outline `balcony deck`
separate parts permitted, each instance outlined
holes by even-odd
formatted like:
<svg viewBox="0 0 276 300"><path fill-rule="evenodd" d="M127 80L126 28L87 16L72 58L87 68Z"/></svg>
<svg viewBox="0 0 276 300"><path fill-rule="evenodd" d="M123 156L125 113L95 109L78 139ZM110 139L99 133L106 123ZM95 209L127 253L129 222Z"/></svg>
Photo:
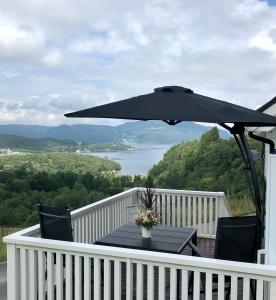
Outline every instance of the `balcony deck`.
<svg viewBox="0 0 276 300"><path fill-rule="evenodd" d="M209 300L225 298L226 279L230 279L231 285L231 300L250 300L250 286L252 282L256 283L256 299L260 300L267 299L276 300L276 267L264 265L234 262L189 256L191 252L187 249L180 255L96 245L93 242L132 220L137 204L137 187L130 190L108 198L79 209L72 212L72 221L74 242L67 242L44 239L40 238L39 224L3 238L7 245L8 266L7 270L8 286L8 300L52 300L56 299L77 300L119 300L123 299L150 300L175 300L180 299ZM155 210L160 214L161 224L168 226L187 227L196 227L198 234L198 246L207 257L212 257L215 240L217 218L231 215L224 193L189 191L167 190L158 189ZM217 292L213 293L213 287L217 287ZM201 286L203 277L205 284ZM192 286L188 283L192 280Z"/></svg>

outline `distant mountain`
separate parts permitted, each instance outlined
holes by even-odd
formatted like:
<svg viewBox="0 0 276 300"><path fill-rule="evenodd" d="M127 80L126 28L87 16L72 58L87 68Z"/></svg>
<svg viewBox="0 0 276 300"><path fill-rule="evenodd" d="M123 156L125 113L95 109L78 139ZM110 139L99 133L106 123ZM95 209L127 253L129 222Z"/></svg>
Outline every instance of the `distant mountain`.
<svg viewBox="0 0 276 300"><path fill-rule="evenodd" d="M4 125L0 125L0 134L23 136L31 138L53 138L59 140L68 140L76 142L91 143L120 143L123 141L139 143L168 144L178 143L182 141L197 139L205 132L211 128L190 122L183 122L171 127L161 121L137 121L135 122L127 122L118 126L78 124L78 125L43 126L39 125L22 125L16 124ZM220 130L220 135L225 138L230 137L226 131Z"/></svg>
<svg viewBox="0 0 276 300"><path fill-rule="evenodd" d="M13 135L0 134L0 148L5 149L9 148L10 149L22 150L29 151L33 151L37 152L42 151L76 151L78 145L76 142L68 140L60 140L52 138L32 138L23 136Z"/></svg>

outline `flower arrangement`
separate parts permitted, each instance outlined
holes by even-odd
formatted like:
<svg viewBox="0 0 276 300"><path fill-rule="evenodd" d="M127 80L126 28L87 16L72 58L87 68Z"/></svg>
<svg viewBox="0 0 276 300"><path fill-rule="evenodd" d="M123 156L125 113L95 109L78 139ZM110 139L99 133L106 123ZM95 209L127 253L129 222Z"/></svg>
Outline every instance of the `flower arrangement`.
<svg viewBox="0 0 276 300"><path fill-rule="evenodd" d="M157 225L159 222L158 214L157 214L151 210L148 210L140 212L134 216L134 221L136 224L136 225L144 227L150 230L153 226Z"/></svg>

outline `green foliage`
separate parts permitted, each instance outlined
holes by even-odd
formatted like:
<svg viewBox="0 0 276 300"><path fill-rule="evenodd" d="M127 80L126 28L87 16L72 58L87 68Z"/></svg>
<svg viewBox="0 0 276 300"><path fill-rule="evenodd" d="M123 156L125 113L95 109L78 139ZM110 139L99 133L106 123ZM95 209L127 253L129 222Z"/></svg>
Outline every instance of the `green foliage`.
<svg viewBox="0 0 276 300"><path fill-rule="evenodd" d="M89 152L97 152L120 151L133 150L134 148L129 145L121 143L79 143L69 140L58 140L60 139L46 137L42 138L33 138L24 136L14 135L0 134L0 153L2 149L9 149L14 151L31 152L74 152L78 151Z"/></svg>
<svg viewBox="0 0 276 300"><path fill-rule="evenodd" d="M28 226L38 222L36 203L42 203L53 206L68 207L75 209L81 207L99 200L111 195L119 193L129 188L136 186L143 186L145 183L145 179L138 176L134 177L128 176L120 176L111 173L107 175L99 173L95 174L88 172L79 174L71 172L34 172L22 167L20 169L14 170L5 170L0 173L0 224L6 226Z"/></svg>
<svg viewBox="0 0 276 300"><path fill-rule="evenodd" d="M149 174L154 180L155 186L166 188L184 189L214 191L224 191L227 195L230 194L230 198L242 198L249 195L248 184L245 175L244 165L237 145L233 138L227 139L219 138L218 128L214 128L203 134L199 141L185 142L173 147L164 155L164 159L161 161L150 170ZM260 175L260 162L257 162L257 171ZM254 148L261 146L258 143L254 143Z"/></svg>
<svg viewBox="0 0 276 300"><path fill-rule="evenodd" d="M40 172L44 171L48 173L65 172L83 173L90 172L92 173L118 171L120 170L120 165L115 162L101 158L89 155L85 155L65 153L33 153L29 154L5 155L0 155L0 170L17 170L16 173L22 167L24 170L36 172Z"/></svg>
<svg viewBox="0 0 276 300"><path fill-rule="evenodd" d="M13 233L21 229L22 228L5 227L0 226L0 262L6 261L6 244L4 244L2 240L4 236L8 235L9 234Z"/></svg>
<svg viewBox="0 0 276 300"><path fill-rule="evenodd" d="M8 148L13 150L28 151L33 151L37 152L42 151L48 152L59 151L76 151L78 148L78 143L68 140L58 140L54 138L33 138L22 136L14 135L10 135L0 134L0 148Z"/></svg>

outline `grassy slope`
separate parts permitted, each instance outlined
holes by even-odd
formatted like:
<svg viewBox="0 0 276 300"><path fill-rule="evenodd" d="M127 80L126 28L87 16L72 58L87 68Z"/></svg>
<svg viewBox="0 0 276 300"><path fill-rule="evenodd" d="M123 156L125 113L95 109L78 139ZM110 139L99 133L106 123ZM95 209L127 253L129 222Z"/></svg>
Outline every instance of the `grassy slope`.
<svg viewBox="0 0 276 300"><path fill-rule="evenodd" d="M2 240L4 236L5 236L12 233L17 231L21 229L22 228L8 227L0 227L0 262L6 261L6 244L4 244Z"/></svg>
<svg viewBox="0 0 276 300"><path fill-rule="evenodd" d="M31 170L36 171L45 171L50 173L54 173L59 171L64 172L68 172L83 173L90 172L94 173L106 171L116 171L120 170L120 165L115 162L97 157L89 155L84 155L65 153L34 153L30 154L2 155L0 157L0 170L13 170L17 169L22 166L26 167Z"/></svg>

